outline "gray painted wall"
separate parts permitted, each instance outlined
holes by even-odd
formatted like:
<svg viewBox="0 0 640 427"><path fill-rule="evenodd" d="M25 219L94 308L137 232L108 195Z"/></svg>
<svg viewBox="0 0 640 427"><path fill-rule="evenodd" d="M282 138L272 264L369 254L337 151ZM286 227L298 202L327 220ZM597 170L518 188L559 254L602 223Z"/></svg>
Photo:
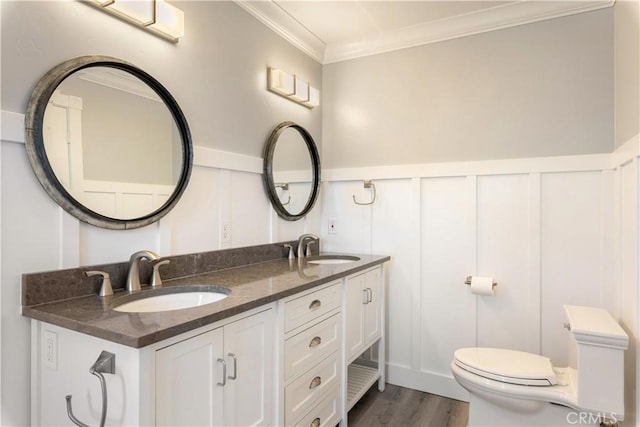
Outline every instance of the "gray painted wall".
<svg viewBox="0 0 640 427"><path fill-rule="evenodd" d="M100 54L118 57L134 64L153 75L173 94L188 120L195 145L261 157L263 145L272 129L279 121L292 120L306 127L317 142L321 143L321 107L310 110L266 91L266 66L281 68L306 78L321 90L322 67L233 3L224 1L180 1L179 6L185 13L185 35L178 44L170 43L81 2L48 2L2 2L2 109L24 114L32 88L49 69L66 59L87 54Z"/></svg>
<svg viewBox="0 0 640 427"><path fill-rule="evenodd" d="M323 166L332 168L565 155L612 152L613 148L613 11L609 8L597 11L328 65L324 67Z"/></svg>
<svg viewBox="0 0 640 427"><path fill-rule="evenodd" d="M614 7L615 85L615 144L616 148L638 135L640 131L640 40L639 5L638 1L618 0Z"/></svg>

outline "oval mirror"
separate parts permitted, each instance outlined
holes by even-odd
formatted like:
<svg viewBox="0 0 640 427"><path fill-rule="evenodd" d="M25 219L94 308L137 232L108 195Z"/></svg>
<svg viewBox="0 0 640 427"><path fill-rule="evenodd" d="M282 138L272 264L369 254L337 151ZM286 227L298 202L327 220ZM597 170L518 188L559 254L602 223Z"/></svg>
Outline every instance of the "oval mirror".
<svg viewBox="0 0 640 427"><path fill-rule="evenodd" d="M316 145L311 135L301 126L293 122L282 122L272 132L265 145L264 156L263 180L267 194L274 209L281 218L288 220L297 220L305 216L313 207L319 194L320 174L320 161Z"/></svg>
<svg viewBox="0 0 640 427"><path fill-rule="evenodd" d="M192 143L187 121L172 95L153 77L133 65L118 59L104 56L83 56L65 62L50 70L35 87L29 103L25 120L27 154L38 179L50 196L65 210L86 223L109 229L130 229L145 226L158 220L174 207L187 186L192 166Z"/></svg>

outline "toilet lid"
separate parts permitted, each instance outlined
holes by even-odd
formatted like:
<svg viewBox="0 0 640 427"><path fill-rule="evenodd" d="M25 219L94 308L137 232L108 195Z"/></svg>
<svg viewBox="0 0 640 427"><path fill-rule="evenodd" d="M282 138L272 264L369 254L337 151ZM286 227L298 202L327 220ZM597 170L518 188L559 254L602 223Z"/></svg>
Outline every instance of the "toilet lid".
<svg viewBox="0 0 640 427"><path fill-rule="evenodd" d="M464 348L456 350L454 357L456 365L463 369L486 378L507 383L523 385L546 386L557 384L556 376L549 358L535 354L505 349L489 348Z"/></svg>

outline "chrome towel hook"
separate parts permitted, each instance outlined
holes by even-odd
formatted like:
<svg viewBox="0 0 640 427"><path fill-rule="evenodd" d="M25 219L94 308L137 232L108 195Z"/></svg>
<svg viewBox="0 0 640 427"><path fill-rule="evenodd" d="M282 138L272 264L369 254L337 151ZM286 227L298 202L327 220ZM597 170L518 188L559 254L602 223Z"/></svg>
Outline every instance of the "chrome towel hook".
<svg viewBox="0 0 640 427"><path fill-rule="evenodd" d="M364 181L363 182L364 188L371 188L372 190L372 196L371 201L367 202L360 202L356 200L356 196L352 195L354 203L358 205L370 205L374 203L376 199L376 189L374 183L370 180L366 180Z"/></svg>
<svg viewBox="0 0 640 427"><path fill-rule="evenodd" d="M107 407L107 395L106 382L103 373L115 374L115 354L106 351L102 351L99 357L89 370L91 374L96 376L100 381L102 396L102 411L100 423L100 427L104 427L106 419ZM90 427L86 424L85 424L76 418L73 413L71 401L72 397L71 395L65 396L68 416L73 423L80 427Z"/></svg>

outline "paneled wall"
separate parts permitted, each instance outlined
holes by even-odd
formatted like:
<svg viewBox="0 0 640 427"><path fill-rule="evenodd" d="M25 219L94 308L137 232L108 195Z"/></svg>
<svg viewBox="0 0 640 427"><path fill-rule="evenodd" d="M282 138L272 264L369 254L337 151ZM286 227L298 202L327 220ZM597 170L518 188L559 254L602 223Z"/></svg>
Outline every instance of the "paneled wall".
<svg viewBox="0 0 640 427"><path fill-rule="evenodd" d="M467 346L493 346L545 354L557 365L568 364L567 338L562 303L603 307L619 318L621 311L621 289L618 279L620 236L616 229L620 213L619 170L612 162L611 154L547 158L434 164L402 167L325 170L323 217L323 250L388 254L392 256L388 274L388 382L465 400L466 392L453 380L449 366L455 349ZM464 283L467 275L493 276L498 283L493 296L475 296ZM369 198L360 178L373 180L377 190L377 201L372 205L360 206L353 203L353 194L360 200ZM329 235L326 223L333 218L337 233ZM632 318L637 315L637 309L631 308Z"/></svg>
<svg viewBox="0 0 640 427"><path fill-rule="evenodd" d="M449 366L454 350L466 346L497 346L545 354L559 365L568 363L562 303L607 307L620 320L631 337L626 366L627 378L636 378L638 270L638 143L615 154L451 163L323 171L324 182L318 207L304 220L289 223L276 218L262 190L260 159L196 147L192 180L182 200L172 212L155 225L125 233L86 226L65 213L46 197L29 169L20 134L20 126L3 128L2 163L3 244L9 242L3 250L3 300L19 302L20 273L121 260L142 246L167 255L293 239L305 231L321 234L323 251L387 254L393 256L387 271L388 382L465 400L466 394L451 377ZM492 275L498 283L494 296L474 296L464 282L466 275ZM1 327L12 329L16 338L28 336L28 323L25 318L6 316ZM364 188L362 179L374 179L377 200L371 205L356 205L352 197L362 202L372 199L371 190ZM632 412L636 402L635 381L627 381L627 410ZM231 241L221 240L219 224L231 224ZM2 122L19 124L23 116L4 113ZM15 346L28 354L28 341L17 340ZM328 232L329 218L335 223L335 235ZM29 223L29 229L11 226Z"/></svg>
<svg viewBox="0 0 640 427"><path fill-rule="evenodd" d="M640 172L638 165L638 156L629 161L622 162L618 170L617 181L617 203L619 215L616 224L616 230L619 236L618 253L619 261L617 273L619 278L621 297L620 323L629 336L629 347L625 354L625 407L628 412L630 408L636 408L636 413L629 413L630 418L625 420L625 425L637 425L640 420L640 404L638 390L640 383L638 375L640 363L638 359L639 337L639 319L638 308L639 286L639 230L640 218L639 214ZM635 147L639 146L636 136Z"/></svg>

